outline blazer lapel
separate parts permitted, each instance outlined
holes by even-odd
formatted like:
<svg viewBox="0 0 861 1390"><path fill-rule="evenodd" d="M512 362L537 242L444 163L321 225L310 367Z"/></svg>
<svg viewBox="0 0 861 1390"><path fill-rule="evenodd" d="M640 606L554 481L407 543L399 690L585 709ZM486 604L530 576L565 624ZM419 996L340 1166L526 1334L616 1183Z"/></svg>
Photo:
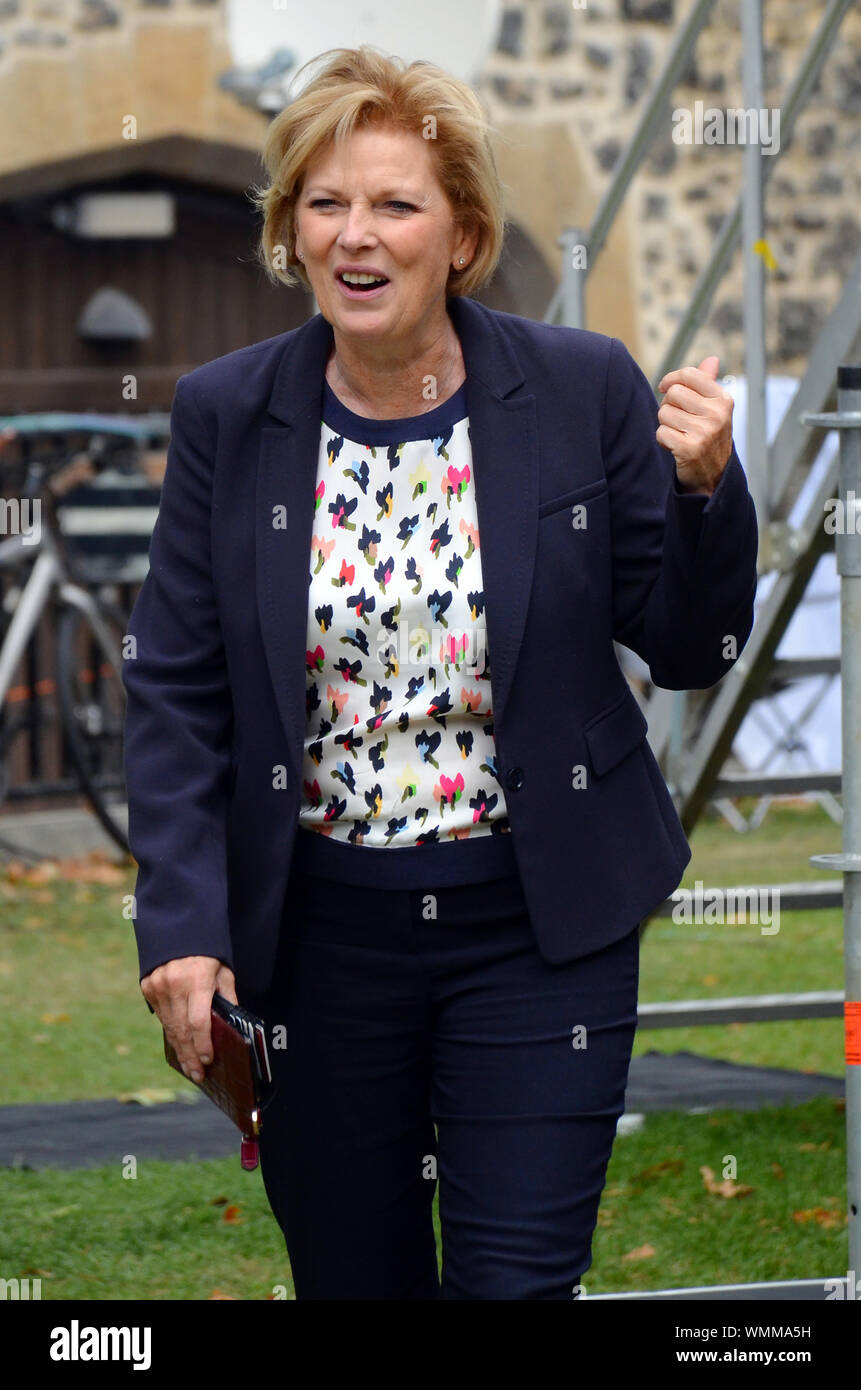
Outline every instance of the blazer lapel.
<svg viewBox="0 0 861 1390"><path fill-rule="evenodd" d="M288 755L299 780L304 753L307 611L311 543L315 519L315 491L321 423L324 374L333 336L330 324L319 313L288 337L268 405L269 414L285 423L264 426L261 432L256 499L257 536L256 567L258 604L264 646L280 715L287 737Z"/></svg>
<svg viewBox="0 0 861 1390"><path fill-rule="evenodd" d="M461 342L465 362L470 442L474 469L494 726L500 730L525 627L537 547L539 492L539 461L536 401L534 395L512 394L526 379L508 339L489 311L473 300L458 296L449 300L449 310Z"/></svg>
<svg viewBox="0 0 861 1390"><path fill-rule="evenodd" d="M525 380L512 348L487 310L474 301L456 295L447 304L461 343L467 374L467 402L477 506L494 724L501 728L528 611L537 540L538 516L538 440L535 398L531 395L510 396ZM262 635L277 702L297 780L301 778L304 751L308 585L325 366L333 339L331 325L319 314L288 336L267 409L281 424L262 427L257 484L257 591Z"/></svg>

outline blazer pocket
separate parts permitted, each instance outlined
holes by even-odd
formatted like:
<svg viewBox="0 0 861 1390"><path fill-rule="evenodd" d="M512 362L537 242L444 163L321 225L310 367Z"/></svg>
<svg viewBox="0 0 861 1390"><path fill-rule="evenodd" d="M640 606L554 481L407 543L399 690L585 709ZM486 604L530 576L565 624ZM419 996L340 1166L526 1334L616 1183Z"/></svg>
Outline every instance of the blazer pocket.
<svg viewBox="0 0 861 1390"><path fill-rule="evenodd" d="M570 506L580 503L607 490L608 486L606 478L600 478L570 491L555 498L550 499L539 505L538 514L539 519Z"/></svg>
<svg viewBox="0 0 861 1390"><path fill-rule="evenodd" d="M583 731L594 773L598 776L604 775L631 753L646 737L648 726L647 721L630 689L626 691L611 705L588 721L583 727Z"/></svg>

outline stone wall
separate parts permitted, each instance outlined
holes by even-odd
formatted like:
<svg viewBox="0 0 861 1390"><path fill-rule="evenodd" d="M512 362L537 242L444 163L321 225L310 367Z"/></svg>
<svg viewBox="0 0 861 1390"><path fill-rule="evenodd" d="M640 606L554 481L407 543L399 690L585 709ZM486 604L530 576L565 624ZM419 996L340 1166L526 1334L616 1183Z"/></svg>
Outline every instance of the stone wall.
<svg viewBox="0 0 861 1390"><path fill-rule="evenodd" d="M689 0L585 0L585 8L558 0L509 0L497 47L480 84L501 130L564 123L579 154L577 165L555 171L560 184L587 176L594 209L634 128L645 94L659 73L673 37L690 9ZM766 240L773 259L766 273L769 370L797 376L861 246L861 6L848 13L824 70L766 189ZM741 187L741 147L675 144L671 109L703 104L723 108L742 106L739 0L717 0L710 23L700 36L692 60L668 107L664 128L630 190L624 211L631 254L630 278L635 329L629 344L645 366L656 368L727 211ZM765 0L765 105L778 107L825 6L811 0ZM723 372L743 371L741 251L715 299L709 319L688 351L688 361L718 351ZM612 332L610 307L597 280L587 301L589 327Z"/></svg>
<svg viewBox="0 0 861 1390"><path fill-rule="evenodd" d="M264 117L238 103L236 97L218 86L218 77L232 66L225 36L221 0L0 0L0 174L116 145L122 141L126 117L134 116L140 141L175 133L258 148L265 125Z"/></svg>

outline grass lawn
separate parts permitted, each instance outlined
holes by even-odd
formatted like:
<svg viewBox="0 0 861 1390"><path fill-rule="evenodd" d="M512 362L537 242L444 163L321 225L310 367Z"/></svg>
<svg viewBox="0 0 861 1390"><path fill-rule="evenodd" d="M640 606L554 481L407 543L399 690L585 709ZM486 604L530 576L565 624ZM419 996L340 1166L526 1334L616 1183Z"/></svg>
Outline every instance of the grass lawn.
<svg viewBox="0 0 861 1390"><path fill-rule="evenodd" d="M796 1277L836 1276L846 1271L844 1116L831 1098L800 1106L739 1113L648 1116L642 1132L617 1139L600 1213L587 1292ZM277 1285L293 1296L283 1241L268 1208L259 1172L246 1175L232 1158L196 1164L141 1162L137 1179L125 1181L116 1167L69 1172L5 1170L1 1178L4 1219L0 1226L0 1269L5 1277L42 1277L44 1298L267 1298ZM49 867L27 874L0 869L0 1048L15 1062L0 1073L0 1104L154 1094L160 1099L189 1088L163 1061L160 1029L139 995L133 927L123 916L123 898L134 888L134 868L96 863ZM645 935L641 956L641 999L650 1001L842 987L842 921L840 912L783 913L778 934L764 937L755 924L688 926L654 918ZM779 806L750 836L740 836L718 820L703 821L692 838L693 857L683 881L686 886L767 883L820 877L807 856L840 849L840 832L818 807ZM840 1019L641 1032L634 1052L687 1050L732 1061L843 1075ZM719 1186L729 1154L736 1160L735 1182L753 1190L728 1197L708 1191L700 1169L708 1166Z"/></svg>
<svg viewBox="0 0 861 1390"><path fill-rule="evenodd" d="M803 912L781 912L778 933L764 936L754 923L688 925L654 917L646 929L641 952L640 1000L662 1001L844 988L842 912L836 909ZM809 855L839 851L842 833L819 806L785 803L771 807L763 826L748 835L740 835L717 818L701 821L690 840L693 853L681 885L692 889L698 879L708 886L736 886L838 878L809 863ZM844 1076L843 1021L839 1018L648 1031L637 1034L635 1056L648 1051L672 1052L684 1050L748 1065L772 1066Z"/></svg>
<svg viewBox="0 0 861 1390"><path fill-rule="evenodd" d="M819 1099L802 1106L706 1115L663 1114L647 1117L643 1131L616 1140L593 1244L593 1264L583 1281L588 1294L764 1279L845 1276L847 1265L844 1126L841 1107L832 1099ZM72 1172L7 1170L2 1176L4 1218L0 1230L0 1267L5 1277L42 1278L42 1299L262 1299L294 1296L290 1270L281 1235L267 1205L260 1172L244 1173L233 1158L195 1163L140 1162L136 1180L123 1179L120 1165ZM723 1196L707 1191L700 1168L709 1168L720 1185L728 1154L735 1157L739 1195Z"/></svg>

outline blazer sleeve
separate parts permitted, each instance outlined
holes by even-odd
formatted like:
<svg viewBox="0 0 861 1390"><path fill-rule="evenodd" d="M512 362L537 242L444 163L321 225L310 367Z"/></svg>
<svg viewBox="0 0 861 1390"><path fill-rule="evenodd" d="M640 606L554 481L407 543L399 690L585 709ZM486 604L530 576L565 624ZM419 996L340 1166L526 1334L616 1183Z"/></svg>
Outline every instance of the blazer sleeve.
<svg viewBox="0 0 861 1390"><path fill-rule="evenodd" d="M138 865L133 917L142 977L168 960L189 955L212 955L233 968L228 921L225 827L232 724L232 702L211 573L210 536L213 442L186 376L177 381L171 412L171 432L158 514L149 546L149 569L131 614L123 675L127 698L124 732L124 762L128 795L130 847Z"/></svg>
<svg viewBox="0 0 861 1390"><path fill-rule="evenodd" d="M755 509L735 447L712 495L684 492L678 485L673 455L655 439L658 406L648 380L622 342L611 338L602 429L604 463L610 494L613 585L613 637L647 662L654 684L665 689L695 689L711 687L729 670L742 651L753 626L758 532Z"/></svg>

